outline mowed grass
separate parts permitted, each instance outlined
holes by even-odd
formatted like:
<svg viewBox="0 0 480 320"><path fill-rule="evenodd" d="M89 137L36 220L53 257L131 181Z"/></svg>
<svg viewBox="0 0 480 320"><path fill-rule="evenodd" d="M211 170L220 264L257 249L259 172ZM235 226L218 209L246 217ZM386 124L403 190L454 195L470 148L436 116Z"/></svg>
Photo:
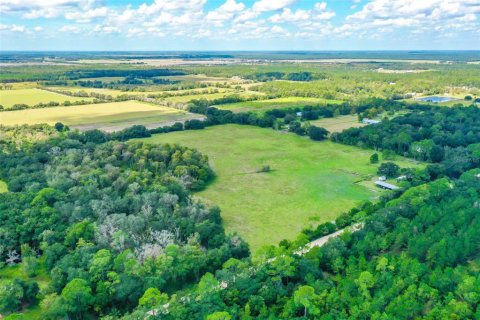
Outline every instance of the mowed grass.
<svg viewBox="0 0 480 320"><path fill-rule="evenodd" d="M286 97L282 98L249 101L219 105L215 107L225 110L229 110L235 112L258 111L265 111L277 108L299 107L307 105L312 105L330 103L341 103L341 101L333 100L320 99L316 98L300 97Z"/></svg>
<svg viewBox="0 0 480 320"><path fill-rule="evenodd" d="M44 90L33 88L29 89L7 90L0 90L0 105L3 105L6 109L10 108L16 104L25 104L29 106L33 106L40 103L45 103L54 102L63 103L67 101L73 102L86 101L92 101L94 98L89 98L73 97Z"/></svg>
<svg viewBox="0 0 480 320"><path fill-rule="evenodd" d="M204 94L205 93L187 95L179 96L174 96L165 98L164 100L169 102L180 103L187 103L193 100L202 99L212 100L221 98L233 95L235 95L243 97L250 97L257 94L250 92L239 92L231 91L229 92L210 93Z"/></svg>
<svg viewBox="0 0 480 320"><path fill-rule="evenodd" d="M118 102L65 107L59 107L0 112L0 123L7 125L30 124L46 123L52 125L57 122L61 122L68 125L102 124L106 124L127 122L130 124L143 124L176 119L176 117L185 115L186 113L180 110L172 108L144 103L137 101L126 101L122 102Z"/></svg>
<svg viewBox="0 0 480 320"><path fill-rule="evenodd" d="M346 129L354 127L362 127L367 125L358 121L358 115L346 115L344 116L340 116L332 118L323 118L318 120L310 121L310 124L317 126L322 127L326 129L332 133L336 132L340 132Z"/></svg>
<svg viewBox="0 0 480 320"><path fill-rule="evenodd" d="M0 180L0 193L3 193L8 191L8 189L7 185L4 181Z"/></svg>
<svg viewBox="0 0 480 320"><path fill-rule="evenodd" d="M142 140L151 143L165 143L178 144L194 148L209 156L211 165L218 177L203 191L196 194L212 205L218 205L221 209L226 228L230 232L238 232L251 246L254 253L265 244L276 244L283 239L294 239L300 231L311 224L329 221L363 201L377 198L381 190L360 185L360 181L373 179L378 167L369 163L369 157L374 152L333 143L329 141L317 142L292 134L287 134L269 129L236 125L224 125L212 127L197 131L187 131L158 135ZM257 173L264 165L269 165L273 171L264 173Z"/></svg>

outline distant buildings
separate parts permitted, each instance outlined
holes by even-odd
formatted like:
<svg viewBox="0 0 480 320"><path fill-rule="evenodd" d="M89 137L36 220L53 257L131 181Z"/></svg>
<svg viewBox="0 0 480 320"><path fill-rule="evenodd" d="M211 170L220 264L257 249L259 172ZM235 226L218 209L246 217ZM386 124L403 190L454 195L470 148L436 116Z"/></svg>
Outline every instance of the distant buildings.
<svg viewBox="0 0 480 320"><path fill-rule="evenodd" d="M375 182L376 185L382 188L390 190L395 190L399 189L399 187L395 185L382 181L379 180Z"/></svg>

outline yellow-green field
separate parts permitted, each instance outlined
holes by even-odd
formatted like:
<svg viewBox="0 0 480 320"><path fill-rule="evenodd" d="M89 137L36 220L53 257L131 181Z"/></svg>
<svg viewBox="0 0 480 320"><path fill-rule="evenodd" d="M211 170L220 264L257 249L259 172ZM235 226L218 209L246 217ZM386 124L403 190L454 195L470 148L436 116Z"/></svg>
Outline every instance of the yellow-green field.
<svg viewBox="0 0 480 320"><path fill-rule="evenodd" d="M94 98L87 98L73 97L48 91L35 88L29 89L7 90L0 90L0 105L4 106L6 109L10 108L16 104L25 104L31 106L41 103L45 103L54 102L63 103L67 101L73 102L86 101L92 101Z"/></svg>
<svg viewBox="0 0 480 320"><path fill-rule="evenodd" d="M341 103L341 101L335 100L331 100L315 98L301 97L285 97L281 98L250 101L219 105L217 107L224 110L230 110L234 112L257 111L264 111L273 109L277 108L300 107L298 106L313 105L331 103Z"/></svg>
<svg viewBox="0 0 480 320"><path fill-rule="evenodd" d="M180 103L187 103L191 101L191 100L200 99L205 99L210 100L222 98L231 95L236 95L247 98L252 96L256 94L241 92L218 92L220 93L202 94L197 94L178 96L174 96L165 98L164 100L169 102Z"/></svg>
<svg viewBox="0 0 480 320"><path fill-rule="evenodd" d="M331 133L336 132L340 132L346 129L354 127L362 127L367 125L358 121L358 115L346 115L344 116L340 116L333 118L323 118L318 120L310 121L311 124L317 126L322 127L326 129Z"/></svg>
<svg viewBox="0 0 480 320"><path fill-rule="evenodd" d="M0 112L0 123L6 125L29 124L47 123L52 125L59 122L72 126L78 126L82 129L92 129L97 128L109 131L114 131L120 129L136 124L146 125L171 121L179 121L191 118L191 114L185 112L177 109L134 101L118 102L65 107L60 107Z"/></svg>
<svg viewBox="0 0 480 320"><path fill-rule="evenodd" d="M378 164L370 164L369 159L373 151L334 143L329 141L315 142L307 138L272 130L248 126L232 125L222 125L195 131L185 131L158 135L142 140L151 143L174 143L195 148L209 157L210 163L217 176L215 180L203 191L196 194L209 203L221 207L226 229L230 232L235 231L248 241L253 251L257 251L262 245L276 244L283 239L294 239L302 229L309 225L333 220L340 214L362 201L375 199L382 191L371 184L365 185L360 183L375 180ZM399 157L397 163L401 166L417 166ZM270 172L258 172L265 165L272 167Z"/></svg>
<svg viewBox="0 0 480 320"><path fill-rule="evenodd" d="M191 95L184 95L186 94L197 95L201 95L200 93L206 90L215 90L220 93L231 92L235 91L232 89L211 87L180 90L161 90L139 91L124 91L112 89L98 88L69 87L51 87L52 89L74 93L84 92L88 94L93 93L108 95L114 98L120 96L124 95L135 96L145 96L159 94L166 94L173 95L177 94L187 98Z"/></svg>
<svg viewBox="0 0 480 320"><path fill-rule="evenodd" d="M0 180L0 193L7 192L8 190L7 185L4 181Z"/></svg>

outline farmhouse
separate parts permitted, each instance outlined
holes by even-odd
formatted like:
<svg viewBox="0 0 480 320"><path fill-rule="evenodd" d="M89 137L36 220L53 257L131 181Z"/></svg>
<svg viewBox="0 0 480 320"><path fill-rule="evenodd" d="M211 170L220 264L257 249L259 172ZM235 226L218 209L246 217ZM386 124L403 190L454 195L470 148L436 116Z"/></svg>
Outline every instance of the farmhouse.
<svg viewBox="0 0 480 320"><path fill-rule="evenodd" d="M382 188L390 190L395 190L399 189L399 187L395 185L387 183L388 182L380 181L380 180L375 182L376 185Z"/></svg>
<svg viewBox="0 0 480 320"><path fill-rule="evenodd" d="M365 118L362 121L363 123L368 124L377 124L381 122L380 120L376 120Z"/></svg>

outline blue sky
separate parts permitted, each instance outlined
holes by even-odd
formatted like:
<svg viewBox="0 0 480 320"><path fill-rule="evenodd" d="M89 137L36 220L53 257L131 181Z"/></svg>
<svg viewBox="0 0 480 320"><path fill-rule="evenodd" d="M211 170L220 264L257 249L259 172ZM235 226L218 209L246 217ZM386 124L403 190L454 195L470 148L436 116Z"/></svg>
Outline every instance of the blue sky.
<svg viewBox="0 0 480 320"><path fill-rule="evenodd" d="M0 50L398 50L419 49L444 50L480 49L480 0L271 0L89 0L0 0Z"/></svg>

